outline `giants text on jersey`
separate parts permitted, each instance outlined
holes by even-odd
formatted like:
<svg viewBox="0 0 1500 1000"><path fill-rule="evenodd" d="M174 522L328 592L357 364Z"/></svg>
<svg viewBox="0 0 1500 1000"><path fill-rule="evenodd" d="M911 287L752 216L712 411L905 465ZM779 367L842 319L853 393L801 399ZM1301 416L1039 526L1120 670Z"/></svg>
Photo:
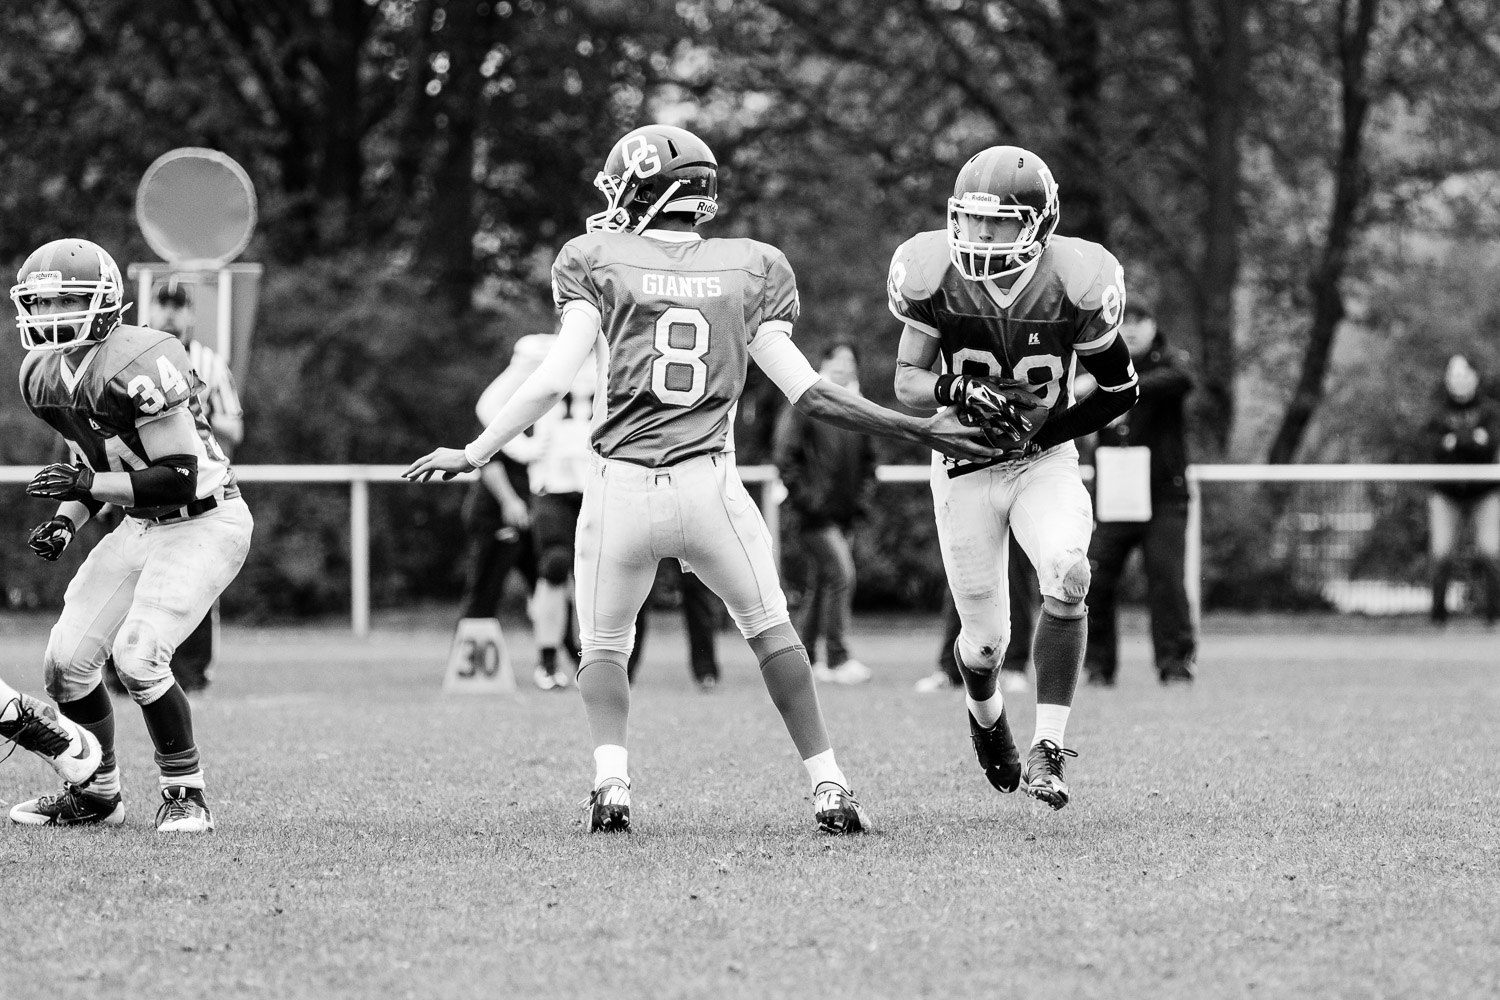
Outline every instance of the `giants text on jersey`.
<svg viewBox="0 0 1500 1000"><path fill-rule="evenodd" d="M239 496L233 472L213 437L198 397L203 387L183 345L170 335L142 327L120 326L100 346L81 352L82 358L65 358L62 352L30 352L24 360L20 372L21 393L31 411L65 437L76 459L97 472L126 472L147 467L151 463L141 443L138 426L184 407L192 414L197 430L197 498ZM131 508L127 514L153 518L172 508Z"/></svg>
<svg viewBox="0 0 1500 1000"><path fill-rule="evenodd" d="M799 308L794 276L783 254L772 246L749 239L703 239L694 234L652 230L649 235L597 232L574 238L562 249L552 270L557 308L591 307L599 313L607 355L599 360L604 373L601 399L596 402L592 444L605 457L653 467L672 465L702 454L724 451L733 409L743 389L749 360L748 344L764 324L783 324L788 333Z"/></svg>

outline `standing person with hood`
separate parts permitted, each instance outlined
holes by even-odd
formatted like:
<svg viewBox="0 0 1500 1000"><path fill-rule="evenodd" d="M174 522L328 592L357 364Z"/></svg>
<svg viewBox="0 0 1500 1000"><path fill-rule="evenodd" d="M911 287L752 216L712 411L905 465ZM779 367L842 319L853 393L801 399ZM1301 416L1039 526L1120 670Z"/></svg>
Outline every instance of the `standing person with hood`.
<svg viewBox="0 0 1500 1000"><path fill-rule="evenodd" d="M1186 474L1187 461L1183 402L1193 384L1184 353L1170 347L1147 306L1134 299L1126 304L1120 334L1128 347L1139 378L1139 400L1135 407L1098 432L1099 448L1149 448L1149 517L1139 521L1099 520L1089 547L1092 581L1089 596L1089 625L1085 667L1089 684L1112 687L1115 682L1118 654L1117 617L1117 586L1129 553L1138 545L1143 553L1155 664L1161 684L1192 683L1197 641L1185 585L1186 530L1189 495Z"/></svg>
<svg viewBox="0 0 1500 1000"><path fill-rule="evenodd" d="M871 680L871 669L849 655L846 641L851 622L855 572L852 548L853 522L862 515L875 479L875 458L871 439L865 434L814 420L789 406L778 420L774 442L774 461L788 491L788 503L799 515L800 539L807 562L808 583L794 624L814 661L814 677L821 682L857 684ZM824 350L819 373L828 380L854 392L859 392L857 353L851 343L839 341ZM825 658L815 656L820 636L825 644Z"/></svg>

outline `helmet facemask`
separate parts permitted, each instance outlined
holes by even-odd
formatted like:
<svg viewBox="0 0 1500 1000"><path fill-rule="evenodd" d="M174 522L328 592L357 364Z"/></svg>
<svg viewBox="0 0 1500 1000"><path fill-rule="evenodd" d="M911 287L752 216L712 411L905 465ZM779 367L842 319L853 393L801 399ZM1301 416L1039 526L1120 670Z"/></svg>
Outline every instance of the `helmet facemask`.
<svg viewBox="0 0 1500 1000"><path fill-rule="evenodd" d="M1043 213L1026 204L1003 204L997 195L986 192L972 192L948 199L950 259L957 270L968 280L983 280L1006 276L1021 271L1040 256L1057 223L1056 201L1052 201L1052 212ZM1013 240L1003 242L971 239L972 219L980 217L1016 221L1020 229Z"/></svg>
<svg viewBox="0 0 1500 1000"><path fill-rule="evenodd" d="M85 241L57 241L73 253L46 253L55 244L48 244L34 253L23 266L11 294L17 313L17 322L23 345L29 351L67 350L101 342L120 324L123 307L123 283L117 265L103 249ZM34 307L43 301L69 294L87 297L88 305L84 308L52 313L33 312Z"/></svg>

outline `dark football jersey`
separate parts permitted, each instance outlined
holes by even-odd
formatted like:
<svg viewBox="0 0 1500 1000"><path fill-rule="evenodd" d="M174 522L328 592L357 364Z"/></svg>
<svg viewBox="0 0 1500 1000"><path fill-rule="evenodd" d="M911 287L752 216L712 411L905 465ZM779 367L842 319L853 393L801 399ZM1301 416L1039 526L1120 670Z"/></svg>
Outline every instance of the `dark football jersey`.
<svg viewBox="0 0 1500 1000"><path fill-rule="evenodd" d="M96 472L123 472L145 468L151 463L140 439L140 425L185 408L193 417L197 430L197 498L235 496L239 493L232 470L213 437L198 397L204 387L182 344L172 335L141 327L121 326L85 355L76 372L70 368L61 351L30 352L19 370L22 395L30 411L64 436L75 458ZM126 513L146 518L170 511L170 507L130 508Z"/></svg>
<svg viewBox="0 0 1500 1000"><path fill-rule="evenodd" d="M944 371L960 374L986 374L1025 380L1052 410L1071 404L1074 358L1103 351L1116 338L1125 300L1123 270L1114 256L1100 245L1077 238L1053 237L1033 268L1023 272L1008 290L991 281L969 281L951 265L945 230L923 232L904 243L894 255L887 284L891 311L907 324L939 339Z"/></svg>
<svg viewBox="0 0 1500 1000"><path fill-rule="evenodd" d="M574 238L560 252L552 271L554 296L560 311L578 302L597 310L608 350L602 391L596 401L591 444L603 456L651 467L671 465L702 454L725 451L735 405L743 391L749 360L748 345L764 323L781 323L789 330L800 310L794 276L782 252L752 239L673 239L623 233L597 232Z"/></svg>

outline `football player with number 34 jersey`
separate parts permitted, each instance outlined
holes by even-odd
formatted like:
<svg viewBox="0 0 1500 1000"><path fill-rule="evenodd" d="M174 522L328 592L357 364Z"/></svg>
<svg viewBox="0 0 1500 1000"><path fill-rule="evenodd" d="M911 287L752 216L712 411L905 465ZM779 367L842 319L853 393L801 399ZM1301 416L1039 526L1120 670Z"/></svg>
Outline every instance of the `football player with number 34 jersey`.
<svg viewBox="0 0 1500 1000"><path fill-rule="evenodd" d="M1133 405L1138 391L1128 349L1117 335L1125 299L1122 267L1105 248L1089 241L1053 235L1059 216L1057 185L1047 165L1033 153L1011 145L980 151L962 167L948 206L948 229L919 233L896 250L887 283L891 310L904 323L895 382L898 398L909 406L932 408L986 397L989 385L1015 386L1043 404L1026 428L1035 431L997 459L977 463L934 459L932 483L940 547L948 580L963 623L954 652L965 682L971 737L985 775L1000 791L1024 790L1058 810L1067 804L1070 792L1063 778L1064 732L1085 650L1089 543L1093 525L1091 501L1080 476L1074 438L1097 431ZM1033 645L1037 698L1036 729L1024 769L1012 738L996 676L1010 633L1006 560L1012 531L1037 570L1044 604ZM1095 378L1099 389L1081 401L1073 399L1072 377L1079 363Z"/></svg>
<svg viewBox="0 0 1500 1000"><path fill-rule="evenodd" d="M995 455L949 410L925 420L888 411L819 377L790 339L799 308L794 274L780 250L750 239L702 239L694 230L717 210L717 163L705 142L684 129L652 124L629 133L615 145L595 183L608 199L606 210L590 219L587 233L566 243L553 268L554 293L563 323L553 351L476 440L463 449L439 449L413 463L406 476L422 482L437 472L447 477L477 467L558 402L592 350L598 371L590 469L578 529L575 576L583 652L578 681L596 746L594 785L584 822L589 831L626 830L630 824L626 734L630 694L626 667L636 619L662 558L682 559L723 600L760 661L763 678L810 776L818 828L831 833L863 832L869 823L833 755L805 649L791 626L766 527L726 452L732 414L752 360L808 415L863 432L920 441L959 459L985 461Z"/></svg>
<svg viewBox="0 0 1500 1000"><path fill-rule="evenodd" d="M57 560L84 522L108 503L123 507L126 517L92 549L67 589L62 613L51 633L45 656L45 682L62 715L95 734L103 755L93 779L17 805L9 814L16 823L35 825L119 824L124 821L111 700L102 683L102 664L111 653L127 691L141 708L161 775L156 827L161 832L206 832L214 829L186 696L168 666L174 651L236 575L248 552L253 520L199 405L200 381L182 344L169 334L121 324L124 283L109 253L89 241L63 238L36 249L21 267L11 294L26 355L21 368L21 391L29 410L65 438L74 462L48 465L27 486L28 495L60 501L53 515L30 534L29 545L40 558Z"/></svg>

